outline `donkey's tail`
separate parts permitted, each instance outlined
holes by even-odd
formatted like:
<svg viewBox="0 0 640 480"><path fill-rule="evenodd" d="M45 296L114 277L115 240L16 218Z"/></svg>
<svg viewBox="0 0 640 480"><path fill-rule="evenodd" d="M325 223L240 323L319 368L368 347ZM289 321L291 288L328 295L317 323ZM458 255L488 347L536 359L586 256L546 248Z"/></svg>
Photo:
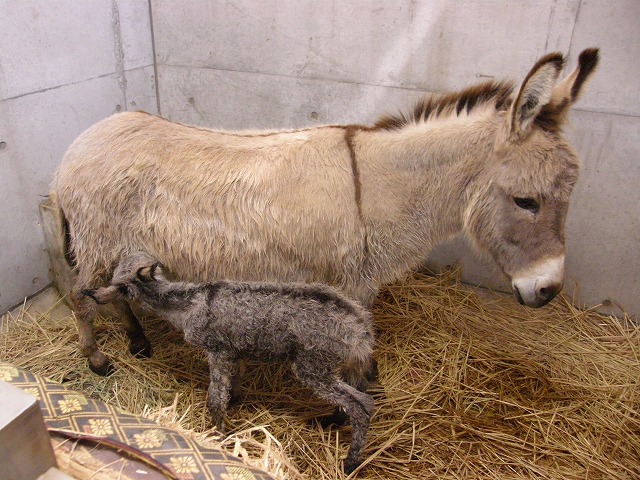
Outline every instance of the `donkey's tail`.
<svg viewBox="0 0 640 480"><path fill-rule="evenodd" d="M72 249L72 240L68 222L58 202L56 193L52 191L49 195L40 205L40 211L45 240L46 248L50 258L53 277L52 279L59 292L64 295L69 293L74 280L75 259Z"/></svg>
<svg viewBox="0 0 640 480"><path fill-rule="evenodd" d="M62 257L66 260L68 266L74 269L76 264L74 254L72 248L72 239L68 220L59 204L56 192L52 190L48 196L48 203L47 208L49 208L54 221L53 230L54 238L51 239L57 244L55 249L62 253ZM49 242L47 245L49 249ZM46 200L43 204L47 203Z"/></svg>

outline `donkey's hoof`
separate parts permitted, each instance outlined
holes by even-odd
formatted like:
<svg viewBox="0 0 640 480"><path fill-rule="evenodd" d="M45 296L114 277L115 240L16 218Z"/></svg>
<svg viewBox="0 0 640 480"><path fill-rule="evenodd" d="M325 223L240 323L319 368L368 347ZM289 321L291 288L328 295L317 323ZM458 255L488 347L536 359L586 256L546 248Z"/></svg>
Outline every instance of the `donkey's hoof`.
<svg viewBox="0 0 640 480"><path fill-rule="evenodd" d="M152 354L152 347L150 341L145 337L141 337L131 341L129 347L129 352L133 355L138 358L151 358Z"/></svg>
<svg viewBox="0 0 640 480"><path fill-rule="evenodd" d="M95 350L87 357L89 365L90 370L98 375L103 376L107 376L112 374L115 370L111 364L107 356L98 350Z"/></svg>
<svg viewBox="0 0 640 480"><path fill-rule="evenodd" d="M103 376L108 376L114 373L115 369L109 360L105 359L105 361L97 365L90 361L89 362L89 367L91 371L98 375Z"/></svg>

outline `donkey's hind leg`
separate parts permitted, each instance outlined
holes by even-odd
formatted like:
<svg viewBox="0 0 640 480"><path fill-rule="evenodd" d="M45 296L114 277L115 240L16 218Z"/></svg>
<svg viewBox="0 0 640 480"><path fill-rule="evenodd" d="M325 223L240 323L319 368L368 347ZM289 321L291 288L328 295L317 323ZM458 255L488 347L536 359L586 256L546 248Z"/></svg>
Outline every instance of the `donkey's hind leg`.
<svg viewBox="0 0 640 480"><path fill-rule="evenodd" d="M97 305L93 300L82 293L82 291L95 286L88 283L82 283L78 281L74 286L70 294L71 301L73 302L79 337L79 345L82 355L88 359L89 367L94 373L103 376L109 375L113 372L113 368L109 360L99 349L96 342L93 322L97 313Z"/></svg>
<svg viewBox="0 0 640 480"><path fill-rule="evenodd" d="M123 324L126 333L130 341L129 350L131 354L139 358L150 358L152 354L152 348L137 317L132 310L128 302L124 300L116 300L113 303Z"/></svg>

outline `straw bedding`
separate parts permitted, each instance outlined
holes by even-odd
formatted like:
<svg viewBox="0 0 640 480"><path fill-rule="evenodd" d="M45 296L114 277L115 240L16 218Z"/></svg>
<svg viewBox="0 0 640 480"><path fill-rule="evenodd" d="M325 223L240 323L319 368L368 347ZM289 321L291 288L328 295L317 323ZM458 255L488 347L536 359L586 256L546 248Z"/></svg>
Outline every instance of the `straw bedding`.
<svg viewBox="0 0 640 480"><path fill-rule="evenodd" d="M487 298L460 284L458 275L450 273L434 277L415 274L381 292L374 309L381 388L375 392L376 406L359 479L514 479L519 478L608 479L640 479L640 328L630 320L609 318L573 307L568 297L559 298L543 309L534 310L517 305L513 299L494 295ZM229 410L228 438L211 432L205 407L208 374L204 354L182 343L180 335L153 318L143 322L154 349L153 359L138 360L128 354L126 337L116 320L100 318L95 324L102 350L113 358L118 369L109 379L92 375L77 350L77 333L72 316L55 321L45 315L30 320L28 311L21 313L0 344L0 357L129 411L173 423L256 463L282 478L342 479L341 465L350 441L349 427L322 430L312 419L333 410L297 385L283 366L250 364L244 377L241 403Z"/></svg>

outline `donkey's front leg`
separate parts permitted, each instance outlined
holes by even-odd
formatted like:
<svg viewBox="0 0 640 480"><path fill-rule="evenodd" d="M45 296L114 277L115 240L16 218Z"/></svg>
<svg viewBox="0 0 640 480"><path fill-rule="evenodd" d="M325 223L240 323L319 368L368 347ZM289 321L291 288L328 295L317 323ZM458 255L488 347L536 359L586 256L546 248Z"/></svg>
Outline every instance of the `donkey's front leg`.
<svg viewBox="0 0 640 480"><path fill-rule="evenodd" d="M130 307L129 303L124 300L114 300L113 303L124 326L125 330L130 342L129 347L130 354L140 357L150 358L152 354L152 347L145 335L142 327L138 319Z"/></svg>
<svg viewBox="0 0 640 480"><path fill-rule="evenodd" d="M210 384L209 384L207 405L214 424L220 432L224 432L224 419L228 405L230 400L234 374L236 369L236 361L233 355L228 352L210 352L208 354L208 358L210 373Z"/></svg>

